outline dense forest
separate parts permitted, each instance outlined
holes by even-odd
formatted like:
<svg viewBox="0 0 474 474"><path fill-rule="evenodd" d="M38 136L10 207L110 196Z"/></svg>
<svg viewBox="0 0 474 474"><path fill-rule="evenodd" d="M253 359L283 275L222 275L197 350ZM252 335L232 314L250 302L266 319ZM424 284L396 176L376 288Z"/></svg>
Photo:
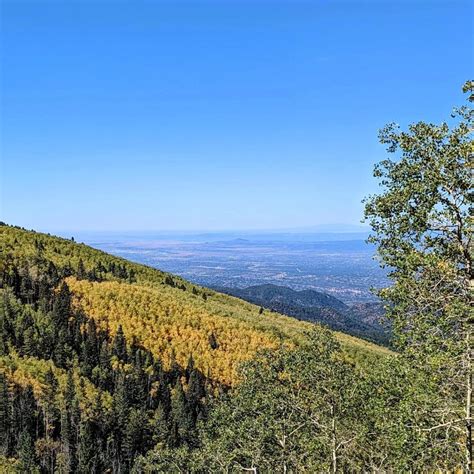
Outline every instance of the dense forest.
<svg viewBox="0 0 474 474"><path fill-rule="evenodd" d="M236 299L192 285L176 277L108 255L76 242L3 224L0 228L1 271L0 330L0 416L2 428L0 467L21 472L129 472L141 457L160 445L162 451L188 449L196 452L201 443L200 427L207 418L209 405L222 398L242 376L237 373L240 362L251 359L260 350L291 349L304 343L309 325L259 308ZM368 364L380 355L389 354L386 350L343 334L336 334L350 363Z"/></svg>
<svg viewBox="0 0 474 474"><path fill-rule="evenodd" d="M0 230L0 471L26 473L283 472L472 472L472 331L473 327L472 206L473 110L461 106L452 126L418 122L402 133L394 124L382 130L379 138L393 156L383 161L374 169L382 191L366 200L366 218L374 230L370 240L377 245L380 261L390 269L391 286L379 292L393 329L393 351L310 323L286 317L151 268L108 255L80 243L3 224ZM474 101L474 82L468 82L463 89Z"/></svg>
<svg viewBox="0 0 474 474"><path fill-rule="evenodd" d="M129 472L136 456L160 442L170 446L193 445L197 420L206 416L206 399L212 386L195 366L191 355L185 368L172 359L168 368L164 368L160 360L133 339L127 339L120 325L112 336L109 331L101 329L79 309L73 308L71 291L64 278L69 272L41 258L41 245L37 239L38 255L31 267L18 267L10 263L3 276L0 335L0 416L2 427L1 447L4 457L18 457L17 469L22 472L102 472L109 468L116 472ZM77 277L95 277L89 274L83 274L79 264Z"/></svg>

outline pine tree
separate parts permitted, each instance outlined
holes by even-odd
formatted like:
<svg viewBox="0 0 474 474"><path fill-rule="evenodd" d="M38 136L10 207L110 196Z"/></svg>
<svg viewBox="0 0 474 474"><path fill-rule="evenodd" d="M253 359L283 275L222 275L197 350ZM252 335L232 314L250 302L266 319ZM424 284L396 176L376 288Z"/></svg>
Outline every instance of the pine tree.
<svg viewBox="0 0 474 474"><path fill-rule="evenodd" d="M180 436L179 433L178 423L176 421L172 420L169 432L168 441L167 439L168 445L172 448L176 448L180 446L181 442L182 441Z"/></svg>
<svg viewBox="0 0 474 474"><path fill-rule="evenodd" d="M33 325L28 325L23 332L23 343L22 354L30 356L36 356L36 352L37 344L35 336L35 331Z"/></svg>
<svg viewBox="0 0 474 474"><path fill-rule="evenodd" d="M61 420L61 437L64 461L64 467L67 472L72 472L76 469L77 457L76 459L77 441L77 432L79 423L78 410L78 406L74 381L72 371L69 371L67 380L66 389L64 395L64 399L65 407L62 413Z"/></svg>
<svg viewBox="0 0 474 474"><path fill-rule="evenodd" d="M42 403L44 414L44 418L45 426L44 430L47 438L52 438L57 430L57 425L59 421L59 412L56 405L57 392L58 388L58 382L51 368L46 372L42 398Z"/></svg>
<svg viewBox="0 0 474 474"><path fill-rule="evenodd" d="M208 339L210 347L214 350L218 348L219 346L215 335L214 332L212 332L209 337Z"/></svg>
<svg viewBox="0 0 474 474"><path fill-rule="evenodd" d="M61 284L59 292L55 298L53 309L53 318L56 323L59 327L63 327L67 326L67 323L70 316L71 308L71 293L67 283L63 281L63 283Z"/></svg>
<svg viewBox="0 0 474 474"><path fill-rule="evenodd" d="M130 411L125 430L122 448L124 458L129 466L131 466L135 457L138 453L143 452L147 449L147 432L146 434L147 420L146 413L140 409L133 408Z"/></svg>
<svg viewBox="0 0 474 474"><path fill-rule="evenodd" d="M122 444L125 436L130 409L130 402L124 374L120 374L118 377L112 401L112 408L110 422L111 422L110 431L114 432L115 445L117 448L119 453L122 452Z"/></svg>
<svg viewBox="0 0 474 474"><path fill-rule="evenodd" d="M78 263L77 274L77 279L80 280L86 279L87 275L82 258L80 258Z"/></svg>
<svg viewBox="0 0 474 474"><path fill-rule="evenodd" d="M194 369L191 373L189 381L187 393L188 409L192 419L193 424L194 426L198 418L204 414L203 407L203 400L206 394L205 390L205 386L203 377L198 370Z"/></svg>
<svg viewBox="0 0 474 474"><path fill-rule="evenodd" d="M97 453L98 447L94 435L92 424L89 420L83 420L80 424L79 433L78 452L77 459L78 457L77 472L83 474L88 474L93 472L97 472L96 468L98 452Z"/></svg>
<svg viewBox="0 0 474 474"><path fill-rule="evenodd" d="M159 403L162 407L166 414L170 413L171 409L171 395L169 385L167 384L163 374L162 373L159 382L159 393L158 391L159 399Z"/></svg>
<svg viewBox="0 0 474 474"><path fill-rule="evenodd" d="M189 382L190 376L194 369L194 360L192 354L190 354L187 364L185 373L186 377L186 382Z"/></svg>
<svg viewBox="0 0 474 474"><path fill-rule="evenodd" d="M32 386L28 385L27 387L19 392L17 410L13 417L17 418L20 421L21 431L26 431L33 440L36 434L37 422L38 408Z"/></svg>
<svg viewBox="0 0 474 474"><path fill-rule="evenodd" d="M171 352L170 361L170 368L167 375L168 375L170 383L174 384L178 378L181 374L181 369L178 363L177 364L174 348L173 348Z"/></svg>
<svg viewBox="0 0 474 474"><path fill-rule="evenodd" d="M100 388L104 390L110 390L112 387L112 370L111 366L109 345L106 340L103 340L100 347L99 357L99 361L98 366L93 369L92 376L92 381Z"/></svg>
<svg viewBox="0 0 474 474"><path fill-rule="evenodd" d="M33 439L28 431L24 429L20 435L18 449L18 454L19 462L17 466L18 472L28 474L35 474L40 472L36 466L36 459L34 446Z"/></svg>
<svg viewBox="0 0 474 474"><path fill-rule="evenodd" d="M168 410L167 412L161 402L155 412L153 418L151 422L152 438L154 444L161 443L165 443L169 441L170 433Z"/></svg>
<svg viewBox="0 0 474 474"><path fill-rule="evenodd" d="M120 324L114 338L113 349L112 353L119 359L125 362L127 361L126 339L125 338L122 327Z"/></svg>
<svg viewBox="0 0 474 474"><path fill-rule="evenodd" d="M5 456L9 453L10 445L10 434L12 426L11 427L10 409L11 411L8 389L7 381L5 375L2 373L0 373L0 440L0 454L5 455Z"/></svg>
<svg viewBox="0 0 474 474"><path fill-rule="evenodd" d="M179 378L176 382L174 390L171 399L171 404L172 420L176 425L179 442L188 442L192 435L192 430L193 426L192 417L188 409L187 400Z"/></svg>
<svg viewBox="0 0 474 474"><path fill-rule="evenodd" d="M87 331L84 335L83 350L83 357L84 361L83 365L86 372L89 376L93 368L98 365L99 361L99 351L97 333L96 323L93 319L89 319L87 326Z"/></svg>
<svg viewBox="0 0 474 474"><path fill-rule="evenodd" d="M147 393L148 377L141 365L140 357L138 351L135 358L137 360L133 366L132 373L128 376L127 381L127 387L130 399L132 403L141 406L145 406L147 399Z"/></svg>

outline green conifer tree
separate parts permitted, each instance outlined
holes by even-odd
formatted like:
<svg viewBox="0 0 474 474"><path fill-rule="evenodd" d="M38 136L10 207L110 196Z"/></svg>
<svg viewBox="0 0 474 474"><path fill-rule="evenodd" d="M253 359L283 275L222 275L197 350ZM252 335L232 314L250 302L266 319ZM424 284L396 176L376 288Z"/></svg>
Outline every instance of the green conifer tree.
<svg viewBox="0 0 474 474"><path fill-rule="evenodd" d="M9 395L7 381L5 375L2 373L0 373L0 454L5 456L9 453L10 447L11 419L11 411Z"/></svg>
<svg viewBox="0 0 474 474"><path fill-rule="evenodd" d="M25 430L21 432L19 439L18 452L18 457L19 461L16 467L18 473L25 474L34 474L39 473L39 469L37 467L36 458L33 439L28 431Z"/></svg>

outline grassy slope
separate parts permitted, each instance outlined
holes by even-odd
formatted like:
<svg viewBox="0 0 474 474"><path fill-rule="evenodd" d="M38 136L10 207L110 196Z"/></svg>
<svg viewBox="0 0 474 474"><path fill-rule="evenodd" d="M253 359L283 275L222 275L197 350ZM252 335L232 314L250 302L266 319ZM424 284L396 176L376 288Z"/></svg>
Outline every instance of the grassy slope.
<svg viewBox="0 0 474 474"><path fill-rule="evenodd" d="M198 368L220 382L231 384L236 381L236 369L240 362L252 357L258 349L276 347L281 343L293 346L304 342L304 332L312 325L267 310L260 316L258 307L233 297L198 287L176 276L172 277L177 286L183 286L185 290L165 284L168 274L146 266L134 263L75 242L48 235L5 226L0 226L0 272L8 257L17 261L32 260L37 253L35 240L43 245L42 255L59 267L67 265L77 268L81 258L87 271L91 270L99 261L106 266L111 263L119 264L135 272L135 282L129 283L107 273L103 282L95 283L70 277L68 283L74 294L76 304L84 308L87 314L108 327L113 334L120 323L127 337L134 337L155 354L163 358L165 363L169 362L173 351L179 364L185 365L189 356L192 355ZM386 349L344 334L336 333L348 356L359 362L388 353ZM219 346L213 350L208 342L211 333L215 335ZM207 301L202 298L203 292L207 295ZM193 286L199 294L193 294Z"/></svg>

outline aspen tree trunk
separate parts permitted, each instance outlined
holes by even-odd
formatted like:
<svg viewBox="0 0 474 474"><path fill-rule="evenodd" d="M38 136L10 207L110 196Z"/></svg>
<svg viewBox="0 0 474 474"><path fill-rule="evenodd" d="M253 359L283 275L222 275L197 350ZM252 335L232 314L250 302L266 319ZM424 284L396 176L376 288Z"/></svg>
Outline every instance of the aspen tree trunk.
<svg viewBox="0 0 474 474"><path fill-rule="evenodd" d="M337 446L336 431L335 412L334 405L332 405L331 408L331 413L332 419L331 423L332 451L332 474L336 474L337 470Z"/></svg>
<svg viewBox="0 0 474 474"><path fill-rule="evenodd" d="M472 350L470 344L470 333L469 329L466 337L467 351L467 375L466 398L466 408L465 412L466 418L466 471L468 474L472 473L473 467L473 456L472 433L472 392L473 386L472 359Z"/></svg>

